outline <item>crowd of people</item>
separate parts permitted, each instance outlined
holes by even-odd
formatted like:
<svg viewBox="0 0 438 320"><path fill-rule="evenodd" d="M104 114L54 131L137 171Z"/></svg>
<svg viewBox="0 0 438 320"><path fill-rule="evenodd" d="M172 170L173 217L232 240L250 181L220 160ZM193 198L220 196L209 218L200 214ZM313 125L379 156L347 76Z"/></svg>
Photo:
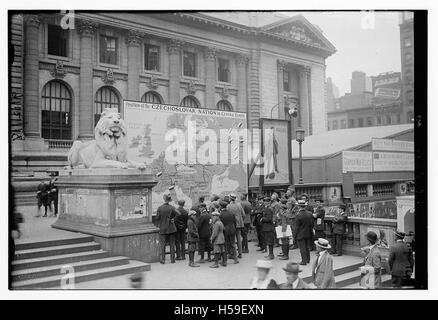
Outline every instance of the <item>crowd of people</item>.
<svg viewBox="0 0 438 320"><path fill-rule="evenodd" d="M234 193L220 197L212 194L207 204L204 197L200 197L198 203L187 209L184 200L178 200L178 208L171 205L171 194L164 195L164 204L158 208L155 220L159 228L160 246L160 263L164 264L166 260L166 245L170 244L170 263L186 259L186 247L190 267L198 267L206 262L211 262L210 268L226 267L229 260L237 265L243 254L249 253L248 242L248 234L252 228L256 230L258 251L266 253L265 260L257 262L257 276L253 279L251 287L268 289L315 288L323 289L336 287L333 268L333 255L339 256L343 255L342 239L346 231L346 224L348 220L348 206L340 204L332 220L331 229L331 242L326 239L324 220L325 212L322 199L314 199L315 205L310 205L308 194L303 194L296 198L294 188L290 188L281 196L275 192L270 196L260 196L251 203L247 200L247 195L241 195L239 201ZM405 285L413 269L412 250L403 242L404 234L397 231L396 236L399 241L391 248L389 265L392 273L392 284L396 287ZM365 235L370 244L362 249L364 256L364 265L373 267L376 288L381 285L382 256L377 245L377 236L372 230ZM282 285L267 277L272 266L271 260L275 259L274 250L277 247L281 249L277 256L279 260L289 260L290 249L299 249L301 262L288 262L284 269L288 281ZM307 284L299 277L300 267L310 263L310 253L315 249L317 257L312 266L313 283ZM196 251L200 257L195 261Z"/></svg>

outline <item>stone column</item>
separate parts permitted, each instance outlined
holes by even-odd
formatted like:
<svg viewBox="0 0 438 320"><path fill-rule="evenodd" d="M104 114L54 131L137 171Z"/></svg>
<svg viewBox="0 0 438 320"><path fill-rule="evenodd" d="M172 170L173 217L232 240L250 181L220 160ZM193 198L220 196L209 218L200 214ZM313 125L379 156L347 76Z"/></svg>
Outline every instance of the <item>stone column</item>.
<svg viewBox="0 0 438 320"><path fill-rule="evenodd" d="M25 138L41 138L39 108L39 43L38 45L40 18L36 15L27 15L25 18L25 40L24 73L24 130Z"/></svg>
<svg viewBox="0 0 438 320"><path fill-rule="evenodd" d="M134 30L130 30L127 39L128 61L128 100L140 101L139 90L139 71L141 67L140 62L141 61L140 52L141 52L140 47L142 36L140 32Z"/></svg>
<svg viewBox="0 0 438 320"><path fill-rule="evenodd" d="M79 87L79 132L78 139L83 140L89 140L94 138L94 107L93 84L93 69L92 54L93 38L98 24L89 20L81 20L78 27L78 31L80 35L80 64Z"/></svg>
<svg viewBox="0 0 438 320"><path fill-rule="evenodd" d="M276 110L273 111L273 118L275 118L275 114L274 112L277 111L278 117L278 119L285 119L284 105L283 74L284 70L287 70L287 62L283 60L278 60L277 62L277 66L278 94L278 102L279 104Z"/></svg>
<svg viewBox="0 0 438 320"><path fill-rule="evenodd" d="M247 85L247 64L249 60L249 57L245 55L238 55L237 60L237 87L238 91L237 96L237 111L243 112L247 112Z"/></svg>
<svg viewBox="0 0 438 320"><path fill-rule="evenodd" d="M309 133L309 96L308 83L308 79L310 75L310 66L301 66L299 73L299 102L300 106L299 107L298 125L305 130L305 134L308 135Z"/></svg>
<svg viewBox="0 0 438 320"><path fill-rule="evenodd" d="M169 63L169 103L175 105L180 105L180 90L181 66L181 49L182 41L175 39L171 39L168 45Z"/></svg>
<svg viewBox="0 0 438 320"><path fill-rule="evenodd" d="M215 71L216 60L216 55L217 49L213 47L208 47L205 52L204 56L205 60L205 81L206 85L205 94L205 103L207 108L212 109L216 109L215 96L216 70Z"/></svg>

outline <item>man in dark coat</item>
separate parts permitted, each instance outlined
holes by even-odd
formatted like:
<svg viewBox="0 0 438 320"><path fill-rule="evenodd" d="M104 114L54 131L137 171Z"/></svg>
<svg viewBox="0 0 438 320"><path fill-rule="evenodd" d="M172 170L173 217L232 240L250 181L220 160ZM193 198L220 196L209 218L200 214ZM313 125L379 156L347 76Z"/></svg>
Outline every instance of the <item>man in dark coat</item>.
<svg viewBox="0 0 438 320"><path fill-rule="evenodd" d="M305 282L299 277L299 273L303 271L299 269L299 264L294 262L288 262L285 268L281 268L285 271L286 274L287 282L279 285L279 289L285 290L290 289L308 289L312 288L310 285Z"/></svg>
<svg viewBox="0 0 438 320"><path fill-rule="evenodd" d="M414 265L413 253L411 248L404 242L405 233L396 230L395 234L396 238L396 242L390 249L389 259L388 261L392 277L391 280L393 287L401 287L407 285L412 274Z"/></svg>
<svg viewBox="0 0 438 320"><path fill-rule="evenodd" d="M261 219L263 236L265 242L268 247L269 253L265 258L269 260L273 260L274 258L273 248L275 243L275 233L274 218L274 214L272 209L270 205L270 198L265 196L264 203L265 207L263 211L263 216Z"/></svg>
<svg viewBox="0 0 438 320"><path fill-rule="evenodd" d="M176 229L175 225L174 220L177 215L176 209L170 204L171 196L167 194L163 195L164 204L160 206L157 210L157 214L156 221L158 222L159 230L160 254L160 263L165 264L165 251L166 243L169 242L170 246L171 263L175 263L175 237Z"/></svg>
<svg viewBox="0 0 438 320"><path fill-rule="evenodd" d="M43 181L38 185L37 192L37 196L36 194L37 200L38 212L36 216L36 217L40 217L41 216L40 212L41 208L41 206L44 206L45 212L43 216L43 217L47 217L47 210L48 208L51 212L50 197L50 183L48 183L44 181Z"/></svg>
<svg viewBox="0 0 438 320"><path fill-rule="evenodd" d="M296 217L296 229L298 246L300 250L301 258L301 265L305 265L310 262L310 254L311 242L313 238L313 234L314 218L311 212L307 211L307 203L303 200L299 200L298 203L300 209Z"/></svg>
<svg viewBox="0 0 438 320"><path fill-rule="evenodd" d="M187 231L188 229L187 236L188 247L189 261L189 266L192 267L199 267L199 265L194 262L194 258L197 247L197 244L199 240L199 236L195 219L195 215L197 214L195 210L190 210L189 212L189 216L187 222Z"/></svg>
<svg viewBox="0 0 438 320"><path fill-rule="evenodd" d="M333 240L332 247L333 249L332 254L335 254L339 256L342 256L342 238L346 231L345 225L348 218L346 211L346 205L343 204L339 206L339 210L334 217L332 227L332 242Z"/></svg>
<svg viewBox="0 0 438 320"><path fill-rule="evenodd" d="M199 251L200 259L196 262L201 263L205 263L204 256L205 252L207 252L208 262L211 262L211 247L210 238L211 234L210 227L210 215L207 210L203 205L200 205L200 211L201 211L199 219L197 222L198 231L199 235Z"/></svg>
<svg viewBox="0 0 438 320"><path fill-rule="evenodd" d="M321 238L325 238L324 226L325 210L323 206L322 207L323 200L319 198L315 200L317 206L313 215L315 219L314 230L315 228L315 238L317 239Z"/></svg>
<svg viewBox="0 0 438 320"><path fill-rule="evenodd" d="M176 252L176 256L177 254L176 260L185 260L185 250L186 236L186 232L188 216L188 212L184 207L186 201L182 199L178 201L177 215L175 218L175 224L177 231L175 236Z"/></svg>
<svg viewBox="0 0 438 320"><path fill-rule="evenodd" d="M255 251L262 251L264 254L266 251L266 244L264 240L262 228L261 218L263 217L264 204L263 203L263 196L258 196L257 202L254 207L253 213L254 217L254 221L253 223L256 230L258 241L258 246L260 248Z"/></svg>
<svg viewBox="0 0 438 320"><path fill-rule="evenodd" d="M224 232L226 252L230 254L232 259L234 259L235 264L239 263L238 258L236 252L236 246L235 248L236 240L236 216L227 210L228 202L221 200L219 204L221 208L220 211L220 219L224 226Z"/></svg>
<svg viewBox="0 0 438 320"><path fill-rule="evenodd" d="M243 209L245 214L244 219L244 228L242 231L242 252L245 253L249 253L248 242L248 235L250 230L251 222L251 216L252 208L250 203L247 199L247 195L245 194L241 196L241 203L240 203Z"/></svg>

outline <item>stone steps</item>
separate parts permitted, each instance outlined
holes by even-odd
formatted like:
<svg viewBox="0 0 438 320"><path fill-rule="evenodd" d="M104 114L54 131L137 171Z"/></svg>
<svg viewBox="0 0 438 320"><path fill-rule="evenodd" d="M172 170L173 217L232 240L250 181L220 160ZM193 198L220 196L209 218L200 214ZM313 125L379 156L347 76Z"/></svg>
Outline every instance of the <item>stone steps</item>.
<svg viewBox="0 0 438 320"><path fill-rule="evenodd" d="M17 243L15 249L16 247L16 251L19 250L24 250L40 248L45 248L49 247L66 245L73 244L92 242L94 241L94 240L93 236L84 235L80 235L77 237L64 239L48 240L32 241Z"/></svg>
<svg viewBox="0 0 438 320"><path fill-rule="evenodd" d="M99 250L101 247L99 243L95 242L88 242L84 243L79 243L55 246L44 247L20 250L16 250L15 258L16 260L23 259L39 258L40 257L54 256L66 253L74 253L91 251L95 250Z"/></svg>

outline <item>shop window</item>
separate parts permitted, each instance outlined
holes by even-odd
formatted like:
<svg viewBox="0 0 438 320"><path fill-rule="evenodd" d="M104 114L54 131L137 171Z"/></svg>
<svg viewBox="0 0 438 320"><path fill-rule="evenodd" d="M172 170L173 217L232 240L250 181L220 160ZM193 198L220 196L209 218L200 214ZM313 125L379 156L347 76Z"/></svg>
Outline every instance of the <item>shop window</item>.
<svg viewBox="0 0 438 320"><path fill-rule="evenodd" d="M95 95L94 106L94 124L96 125L100 118L102 111L106 108L117 108L120 113L120 100L114 88L107 86L101 88L97 91Z"/></svg>
<svg viewBox="0 0 438 320"><path fill-rule="evenodd" d="M100 62L106 64L117 65L118 57L118 39L114 37L102 35L100 35Z"/></svg>
<svg viewBox="0 0 438 320"><path fill-rule="evenodd" d="M51 55L59 56L63 57L67 57L68 37L68 31L57 25L48 24L48 29L48 54Z"/></svg>
<svg viewBox="0 0 438 320"><path fill-rule="evenodd" d="M144 47L145 51L144 52L145 56L144 58L145 66L145 70L150 71L154 71L158 72L160 69L160 47L155 45L146 44Z"/></svg>
<svg viewBox="0 0 438 320"><path fill-rule="evenodd" d="M69 140L71 139L72 119L71 112L72 98L69 90L63 83L56 81L51 81L45 85L42 92L41 101L42 137L45 139L52 139Z"/></svg>

